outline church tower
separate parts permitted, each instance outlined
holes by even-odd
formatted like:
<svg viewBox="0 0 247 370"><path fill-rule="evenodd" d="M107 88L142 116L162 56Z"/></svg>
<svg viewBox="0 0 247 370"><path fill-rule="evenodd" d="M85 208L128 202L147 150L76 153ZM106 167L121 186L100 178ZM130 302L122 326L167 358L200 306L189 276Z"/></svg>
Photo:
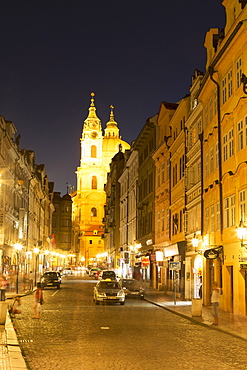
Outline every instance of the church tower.
<svg viewBox="0 0 247 370"><path fill-rule="evenodd" d="M113 107L111 107L110 120L107 124L105 131L105 136L103 136L101 122L97 116L94 98L95 94L91 92L91 101L88 116L84 122L81 139L81 152L80 165L77 169L77 191L72 196L73 204L72 211L73 229L75 238L74 242L77 259L85 265L97 263L96 256L104 252L104 243L102 236L104 232L102 220L104 216L104 208L106 201L106 195L104 189L111 160L118 151L120 144L123 151L130 148L129 144L125 143L119 136L119 130L114 119Z"/></svg>

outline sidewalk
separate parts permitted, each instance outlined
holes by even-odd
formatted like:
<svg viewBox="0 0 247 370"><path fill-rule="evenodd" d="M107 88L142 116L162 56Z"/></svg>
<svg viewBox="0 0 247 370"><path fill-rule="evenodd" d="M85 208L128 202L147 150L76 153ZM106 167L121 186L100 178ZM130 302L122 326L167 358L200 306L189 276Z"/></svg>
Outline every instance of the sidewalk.
<svg viewBox="0 0 247 370"><path fill-rule="evenodd" d="M169 311L179 315L194 322L208 327L213 330L218 330L229 334L247 341L247 316L240 316L230 313L219 310L219 326L212 326L213 319L212 314L212 308L209 306L202 306L202 317L196 317L191 315L192 307L192 301L181 301L178 299L176 299L176 304L174 304L174 296L167 295L163 292L150 288L148 288L145 296L145 300L163 308Z"/></svg>
<svg viewBox="0 0 247 370"><path fill-rule="evenodd" d="M0 370L27 370L26 364L24 360L18 343L17 336L10 317L7 311L6 324L4 325L0 325ZM6 301L11 305L11 300L17 293L6 293ZM18 294L22 296L26 294Z"/></svg>

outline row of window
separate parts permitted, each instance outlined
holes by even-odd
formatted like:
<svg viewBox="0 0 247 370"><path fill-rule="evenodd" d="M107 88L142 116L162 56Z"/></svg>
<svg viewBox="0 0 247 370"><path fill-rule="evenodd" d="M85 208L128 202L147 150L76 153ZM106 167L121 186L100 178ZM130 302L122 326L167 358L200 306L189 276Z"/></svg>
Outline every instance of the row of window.
<svg viewBox="0 0 247 370"><path fill-rule="evenodd" d="M212 232L216 231L220 229L220 205L218 201L217 203L212 205L205 210L205 229L206 233ZM228 228L231 227L236 226L236 213L235 194L231 195L231 196L224 198L224 228ZM239 205L239 219L245 221L246 217L245 190L241 190L238 195Z"/></svg>
<svg viewBox="0 0 247 370"><path fill-rule="evenodd" d="M223 137L222 141L222 159L224 163L226 161L234 155L235 148L234 131L232 127ZM216 147L211 147L209 152L205 156L205 176L207 176L214 171L214 168L218 168L219 163L218 150L218 142L214 146ZM237 151L244 149L247 145L247 116L246 116L237 123Z"/></svg>

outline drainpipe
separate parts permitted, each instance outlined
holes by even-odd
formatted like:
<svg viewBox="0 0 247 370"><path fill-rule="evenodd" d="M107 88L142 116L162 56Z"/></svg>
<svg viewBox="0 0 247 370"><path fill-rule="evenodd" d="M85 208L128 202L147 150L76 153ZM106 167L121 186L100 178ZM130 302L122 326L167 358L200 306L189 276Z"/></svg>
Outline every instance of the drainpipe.
<svg viewBox="0 0 247 370"><path fill-rule="evenodd" d="M220 224L221 238L222 240L223 230L223 197L222 176L222 155L221 134L221 121L220 100L220 86L218 82L213 78L213 74L218 71L213 70L215 69L211 65L208 70L209 72L210 78L212 81L217 87L217 118L218 138L218 148L219 168L219 186L220 216Z"/></svg>
<svg viewBox="0 0 247 370"><path fill-rule="evenodd" d="M203 161L201 161L201 236L204 235L204 224L203 219L204 221L204 199L203 195L204 189L204 181L203 172L204 170ZM204 158L203 151L203 132L199 134L200 146L201 154L201 158Z"/></svg>

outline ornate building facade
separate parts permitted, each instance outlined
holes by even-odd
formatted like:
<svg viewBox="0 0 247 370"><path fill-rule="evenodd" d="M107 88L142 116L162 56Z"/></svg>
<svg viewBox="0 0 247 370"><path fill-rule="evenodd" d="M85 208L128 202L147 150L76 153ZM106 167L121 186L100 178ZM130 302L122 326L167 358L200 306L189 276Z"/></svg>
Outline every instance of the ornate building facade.
<svg viewBox="0 0 247 370"><path fill-rule="evenodd" d="M96 113L96 108L94 102L94 94L92 93L88 116L84 122L81 139L81 152L80 165L77 169L77 191L71 194L73 202L72 211L73 232L75 252L79 262L85 265L97 263L97 256L104 254L104 242L102 238L104 231L102 220L104 216L104 208L106 201L106 197L104 188L109 170L109 166L112 158L121 148L123 152L127 149L129 149L129 145L120 138L118 124L114 119L114 107L111 105L110 119L107 123L103 134L101 122Z"/></svg>

